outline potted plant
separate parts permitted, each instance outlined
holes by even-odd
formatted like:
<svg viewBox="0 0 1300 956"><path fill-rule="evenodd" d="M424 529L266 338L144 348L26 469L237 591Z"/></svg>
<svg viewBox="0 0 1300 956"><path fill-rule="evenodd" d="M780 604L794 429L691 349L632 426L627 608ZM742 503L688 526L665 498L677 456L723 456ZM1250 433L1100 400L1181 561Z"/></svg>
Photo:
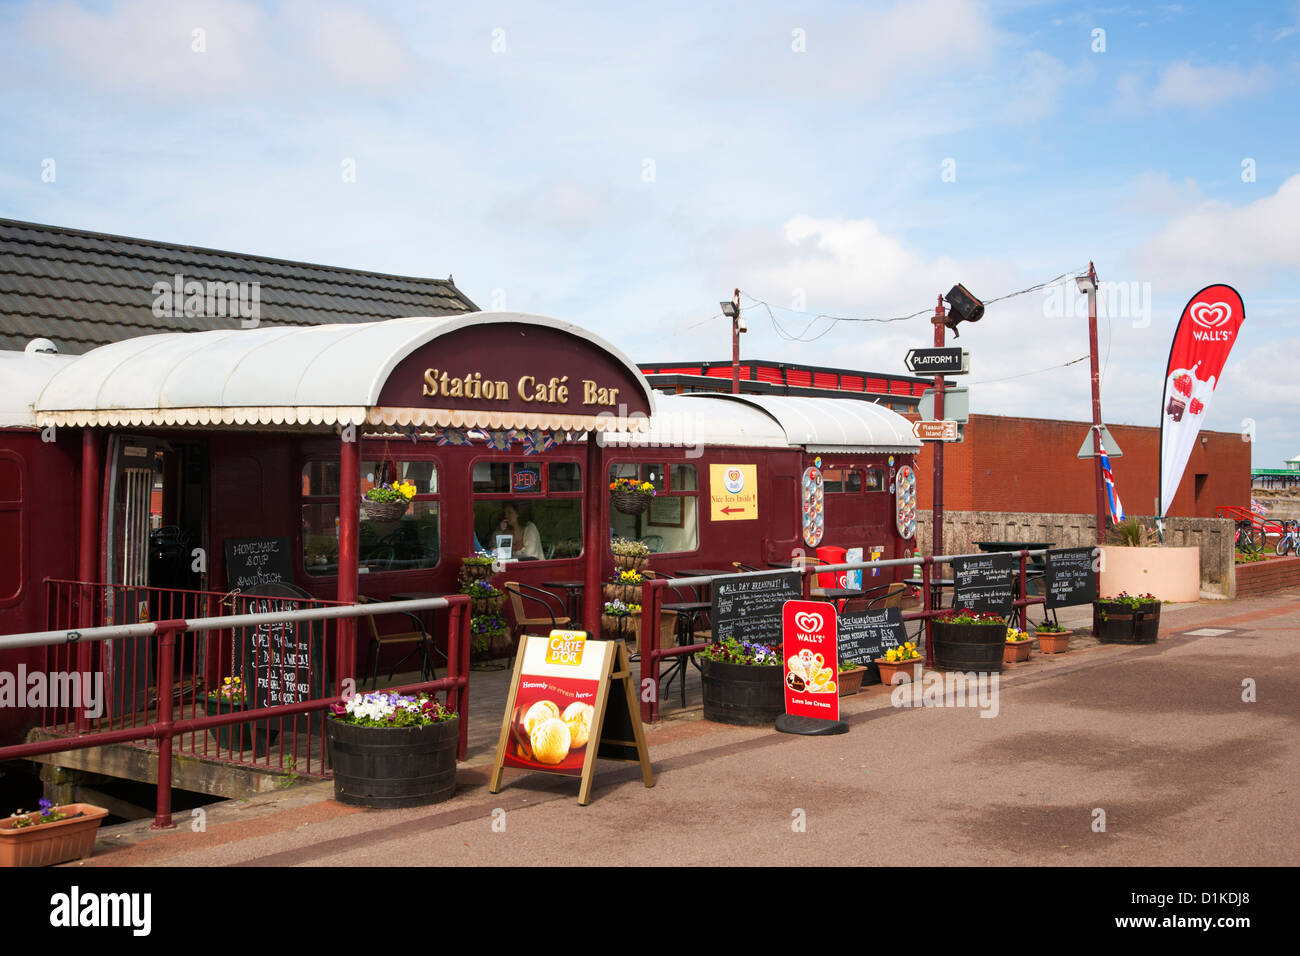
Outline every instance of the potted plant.
<svg viewBox="0 0 1300 956"><path fill-rule="evenodd" d="M1049 621L1044 621L1036 626L1036 635L1041 653L1050 654L1063 653L1069 651L1069 639L1072 633L1057 623Z"/></svg>
<svg viewBox="0 0 1300 956"><path fill-rule="evenodd" d="M879 671L882 684L891 685L896 683L895 677L899 674L910 674L913 682L919 680L919 673L921 666L921 657L914 642L909 641L901 645L887 650L885 656L873 661Z"/></svg>
<svg viewBox="0 0 1300 956"><path fill-rule="evenodd" d="M0 821L0 867L24 867L47 866L87 857L92 853L98 828L108 812L106 808L83 803L56 806L46 799L40 799L40 812L28 813L18 810L10 817Z"/></svg>
<svg viewBox="0 0 1300 956"><path fill-rule="evenodd" d="M1100 599L1094 602L1094 629L1098 640L1103 643L1140 644L1151 644L1157 641L1158 636L1161 601L1150 593L1137 596L1122 592L1114 597Z"/></svg>
<svg viewBox="0 0 1300 956"><path fill-rule="evenodd" d="M861 688L866 671L866 668L847 660L839 660L838 665L838 693L840 697L848 696L858 693Z"/></svg>
<svg viewBox="0 0 1300 956"><path fill-rule="evenodd" d="M345 703L332 705L326 722L329 752L334 775L334 798L340 803L378 808L418 807L450 799L454 791L460 723L458 716L428 695L410 696L381 693L354 694Z"/></svg>
<svg viewBox="0 0 1300 956"><path fill-rule="evenodd" d="M626 603L620 600L604 602L601 618L601 636L605 639L629 641L634 647L638 638L642 611L642 605L635 603Z"/></svg>
<svg viewBox="0 0 1300 956"><path fill-rule="evenodd" d="M272 728L269 720L230 724L209 728L209 734L216 740L219 750L239 753L247 749L251 739L254 757L262 757L269 753L270 748L278 739L280 731L278 726ZM204 696L204 705L207 716L224 715L247 709L250 697L247 686L240 676L224 677L222 683Z"/></svg>
<svg viewBox="0 0 1300 956"><path fill-rule="evenodd" d="M1029 633L1009 626L1006 630L1006 635L1003 656L1003 663L1017 663L1029 660L1032 647L1032 641Z"/></svg>
<svg viewBox="0 0 1300 956"><path fill-rule="evenodd" d="M622 601L626 603L640 603L644 578L640 571L629 569L615 571L610 581L603 586L603 596L606 601Z"/></svg>
<svg viewBox="0 0 1300 956"><path fill-rule="evenodd" d="M479 665L507 656L510 648L509 628L505 616L500 609L490 609L470 616L471 652ZM481 666L480 669L502 669L505 663L493 666Z"/></svg>
<svg viewBox="0 0 1300 956"><path fill-rule="evenodd" d="M499 610L503 605L506 595L504 591L493 586L488 580L480 578L471 581L461 587L461 592L469 596L474 604L475 610Z"/></svg>
<svg viewBox="0 0 1300 956"><path fill-rule="evenodd" d="M395 482L389 485L378 485L367 490L362 499L362 507L369 520L377 522L391 522L399 520L406 512L410 502L416 493L416 487L413 482L407 480L399 483Z"/></svg>
<svg viewBox="0 0 1300 956"><path fill-rule="evenodd" d="M486 580L491 578L493 574L494 558L486 552L478 552L461 559L461 568L459 578L459 586L463 589L476 580Z"/></svg>
<svg viewBox="0 0 1300 956"><path fill-rule="evenodd" d="M939 614L931 621L934 644L934 662L937 667L961 671L1000 672L1003 665L1003 648L1006 636L1006 624L1002 617L991 612L979 612L964 608L953 608Z"/></svg>
<svg viewBox="0 0 1300 956"><path fill-rule="evenodd" d="M619 478L609 484L614 507L623 514L634 515L643 513L656 493L654 486L649 482L641 482L631 478Z"/></svg>
<svg viewBox="0 0 1300 956"><path fill-rule="evenodd" d="M616 568L621 570L628 569L638 571L644 570L648 565L650 552L648 546L642 542L619 537L611 540L611 548L614 558L614 564Z"/></svg>
<svg viewBox="0 0 1300 956"><path fill-rule="evenodd" d="M750 644L728 636L704 649L699 655L703 693L704 719L722 723L752 725L771 723L784 712L785 706L781 652L778 648L765 644Z"/></svg>

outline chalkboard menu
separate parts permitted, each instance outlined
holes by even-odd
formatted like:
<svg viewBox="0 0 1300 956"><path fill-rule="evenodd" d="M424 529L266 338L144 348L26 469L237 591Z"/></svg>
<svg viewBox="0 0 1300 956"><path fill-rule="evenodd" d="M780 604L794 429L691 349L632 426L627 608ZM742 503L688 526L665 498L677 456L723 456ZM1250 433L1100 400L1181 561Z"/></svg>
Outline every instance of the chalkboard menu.
<svg viewBox="0 0 1300 956"><path fill-rule="evenodd" d="M866 685L880 682L878 667L873 662L891 648L900 646L907 641L906 631L899 607L887 607L876 610L843 614L839 617L838 632L838 654L841 661L849 661L868 669L863 679Z"/></svg>
<svg viewBox="0 0 1300 956"><path fill-rule="evenodd" d="M782 643L782 611L785 601L802 599L799 571L763 572L732 575L715 578L712 587L712 633L717 640L730 636L751 643L765 643L780 647Z"/></svg>
<svg viewBox="0 0 1300 956"><path fill-rule="evenodd" d="M1048 550L1045 577L1045 605L1047 609L1070 606L1090 604L1097 599L1096 580L1092 547Z"/></svg>
<svg viewBox="0 0 1300 956"><path fill-rule="evenodd" d="M300 703L323 695L325 684L323 661L323 629L320 622L290 622L264 623L239 629L243 680L249 691L251 702L263 707ZM241 602L240 613L249 614L274 613L300 609L311 595L292 584L274 583L254 587L243 592L251 598Z"/></svg>
<svg viewBox="0 0 1300 956"><path fill-rule="evenodd" d="M251 539L225 539L224 544L226 575L229 589L245 591L262 585L292 581L291 543L289 538L255 538Z"/></svg>
<svg viewBox="0 0 1300 956"><path fill-rule="evenodd" d="M952 563L954 576L955 598L954 607L993 613L1002 616L1008 616L1012 611L1013 593L1018 560L1012 553L992 553L992 554L955 558Z"/></svg>

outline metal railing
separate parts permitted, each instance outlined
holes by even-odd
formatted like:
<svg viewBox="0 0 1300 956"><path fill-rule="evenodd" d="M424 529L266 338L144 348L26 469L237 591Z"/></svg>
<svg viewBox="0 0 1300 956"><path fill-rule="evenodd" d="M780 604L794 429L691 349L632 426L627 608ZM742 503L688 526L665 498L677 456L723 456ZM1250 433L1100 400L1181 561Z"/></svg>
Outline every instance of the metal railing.
<svg viewBox="0 0 1300 956"><path fill-rule="evenodd" d="M659 663L666 658L694 655L708 647L705 643L659 648L659 622L664 588L678 590L712 584L717 579L736 575L708 575L694 577L646 579L643 586L640 637L641 719L652 722L659 720L660 681ZM904 621L922 621L925 632L926 664L933 667L933 643L931 639L931 619L947 609L934 606L934 568L961 558L987 558L989 553L963 554L812 565L799 563L791 567L746 573L754 575L778 575L796 572L800 574L804 600L813 598L811 575L883 568L920 567L920 578L887 583L900 583L917 587L922 593L920 609L901 615ZM1012 600L1013 612L1017 614L1020 628L1025 630L1027 609L1031 605L1044 603L1044 597L1026 595L1027 565L1030 558L1046 556L1049 548L1008 552L1018 559L1018 596Z"/></svg>
<svg viewBox="0 0 1300 956"><path fill-rule="evenodd" d="M156 741L158 756L158 791L154 828L172 827L170 805L172 760L179 739L191 734L188 751L193 754L194 736L206 738L208 731L253 722L249 737L256 741L259 725L267 730L273 725L293 728L294 749L300 747L299 723L307 723L306 768L295 764L285 767L283 743L279 768L303 774L327 775L324 711L356 689L351 640L339 640L334 693L328 691L323 667L306 684L308 699L275 704L268 675L264 705L199 717L192 688L190 706L180 705L178 720L173 705L183 698L176 681L178 637L184 635L263 635L280 626L279 635L289 635L283 625L292 625L295 636L301 623L336 622L391 613L449 609L447 677L392 689L405 693L446 691L446 705L460 716L459 760L466 756L468 715L469 596L453 595L441 598L273 611L37 632L0 637L0 651L38 646L66 650L69 663L75 647L79 663L90 659L89 651L98 651L101 660L113 654L114 642L146 641L152 646L148 660L156 663L156 691L143 723L114 727L101 721L92 727L84 698L74 706L66 727L88 727L86 732L0 748L0 762L111 744ZM273 642L254 644L254 648L275 646ZM133 707L128 713L133 720L138 713ZM206 683L203 700L208 701Z"/></svg>

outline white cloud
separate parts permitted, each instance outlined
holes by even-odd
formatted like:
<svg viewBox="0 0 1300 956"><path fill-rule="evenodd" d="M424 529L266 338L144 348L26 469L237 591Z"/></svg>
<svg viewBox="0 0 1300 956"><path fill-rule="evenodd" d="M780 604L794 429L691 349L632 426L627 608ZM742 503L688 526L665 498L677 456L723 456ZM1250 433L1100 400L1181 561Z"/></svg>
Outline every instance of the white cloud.
<svg viewBox="0 0 1300 956"><path fill-rule="evenodd" d="M1214 66L1196 67L1185 60L1170 65L1164 70L1152 95L1155 104L1189 107L1212 107L1229 99L1261 93L1270 88L1274 77L1273 71L1265 65L1260 65L1246 72L1236 66L1224 67Z"/></svg>

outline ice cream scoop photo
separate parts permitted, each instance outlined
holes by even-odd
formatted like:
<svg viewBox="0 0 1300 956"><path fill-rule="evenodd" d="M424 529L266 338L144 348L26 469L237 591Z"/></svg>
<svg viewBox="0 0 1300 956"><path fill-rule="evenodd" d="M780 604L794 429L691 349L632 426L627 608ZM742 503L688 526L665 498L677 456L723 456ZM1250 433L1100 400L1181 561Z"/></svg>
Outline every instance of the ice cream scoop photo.
<svg viewBox="0 0 1300 956"><path fill-rule="evenodd" d="M554 765L560 764L569 753L572 738L568 724L557 716L538 722L529 734L535 759L540 763Z"/></svg>
<svg viewBox="0 0 1300 956"><path fill-rule="evenodd" d="M587 744L590 734L591 726L594 716L594 706L579 702L574 702L567 706L562 715L563 721L568 725L571 736L571 746L575 749L583 747Z"/></svg>

